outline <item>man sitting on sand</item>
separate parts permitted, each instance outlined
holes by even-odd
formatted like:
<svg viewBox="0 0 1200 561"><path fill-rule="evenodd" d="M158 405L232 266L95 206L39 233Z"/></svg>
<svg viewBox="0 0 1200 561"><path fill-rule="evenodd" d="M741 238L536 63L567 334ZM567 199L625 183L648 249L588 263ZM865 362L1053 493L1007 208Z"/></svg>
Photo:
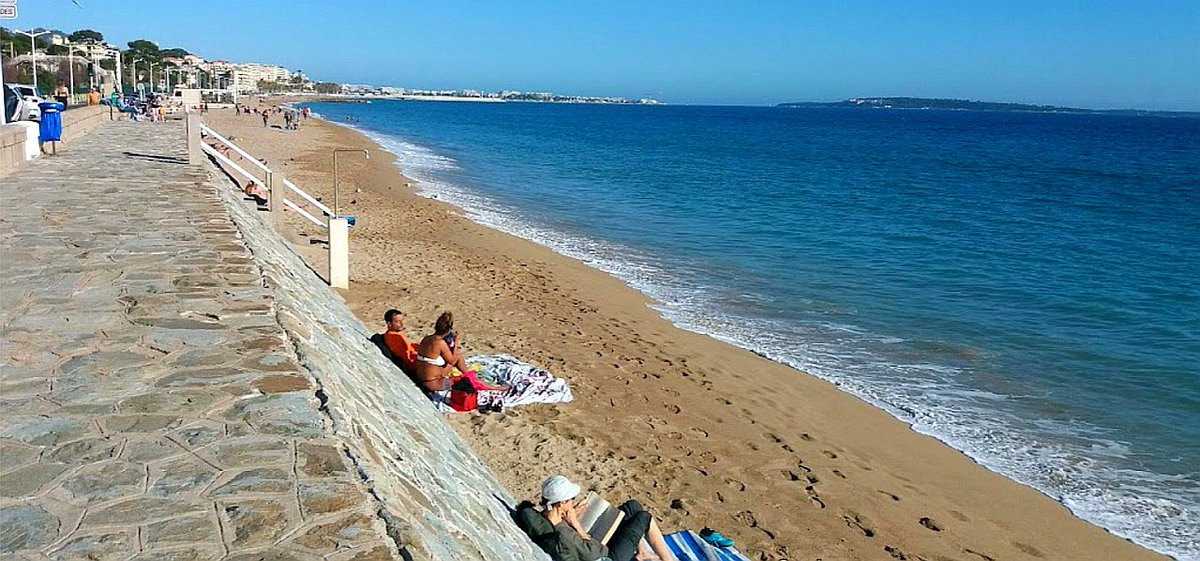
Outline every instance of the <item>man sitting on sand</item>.
<svg viewBox="0 0 1200 561"><path fill-rule="evenodd" d="M587 507L586 502L577 498L582 488L562 475L556 475L545 480L542 487L542 515L552 524L557 536L557 543L547 551L556 561L594 561L605 558L615 561L650 560L675 561L655 520L637 501L630 500L617 507L626 515L606 544L593 540L579 522L579 516ZM652 551L646 549L641 545L643 537L648 542Z"/></svg>
<svg viewBox="0 0 1200 561"><path fill-rule="evenodd" d="M384 319L387 329L383 335L386 346L393 356L400 360L406 372L415 372L418 346L410 341L403 332L406 318L403 312L396 309L389 309L384 315Z"/></svg>

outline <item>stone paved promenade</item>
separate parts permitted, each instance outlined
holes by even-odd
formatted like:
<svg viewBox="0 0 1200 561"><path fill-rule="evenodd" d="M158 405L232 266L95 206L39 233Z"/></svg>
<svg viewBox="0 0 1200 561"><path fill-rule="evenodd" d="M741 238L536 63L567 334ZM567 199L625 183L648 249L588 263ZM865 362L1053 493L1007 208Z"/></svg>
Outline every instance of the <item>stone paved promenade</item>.
<svg viewBox="0 0 1200 561"><path fill-rule="evenodd" d="M0 195L0 559L398 559L374 499L363 486L294 352L276 318L276 303L223 206L204 167L187 166L182 123L109 123L3 180Z"/></svg>

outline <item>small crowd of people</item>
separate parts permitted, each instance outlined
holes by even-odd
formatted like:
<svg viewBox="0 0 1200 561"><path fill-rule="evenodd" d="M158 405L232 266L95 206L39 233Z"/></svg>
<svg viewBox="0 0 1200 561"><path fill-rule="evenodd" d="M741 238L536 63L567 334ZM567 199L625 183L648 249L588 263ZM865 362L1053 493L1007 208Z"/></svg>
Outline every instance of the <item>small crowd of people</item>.
<svg viewBox="0 0 1200 561"><path fill-rule="evenodd" d="M311 110L306 107L299 110L280 106L265 108L253 107L242 104L235 104L235 114L240 115L260 115L262 119L264 127L270 127L270 119L272 115L282 115L285 122L283 126L284 130L298 130L300 121L308 119L311 115Z"/></svg>
<svg viewBox="0 0 1200 561"><path fill-rule="evenodd" d="M588 506L585 500L580 499L582 488L562 475L556 475L545 480L542 486L540 508L527 501L518 506L514 518L519 526L530 536L531 540L557 561L597 561L603 559L614 561L653 560L674 561L657 522L637 501L630 500L617 507L625 516L605 544L593 538L580 522L579 516ZM386 328L382 340L400 366L427 395L448 391L452 384L464 376L480 391L506 391L507 386L491 386L479 380L467 365L462 348L465 337L455 326L453 314L447 311L439 315L430 334L414 344L405 333L406 314L397 309L388 309L383 317Z"/></svg>

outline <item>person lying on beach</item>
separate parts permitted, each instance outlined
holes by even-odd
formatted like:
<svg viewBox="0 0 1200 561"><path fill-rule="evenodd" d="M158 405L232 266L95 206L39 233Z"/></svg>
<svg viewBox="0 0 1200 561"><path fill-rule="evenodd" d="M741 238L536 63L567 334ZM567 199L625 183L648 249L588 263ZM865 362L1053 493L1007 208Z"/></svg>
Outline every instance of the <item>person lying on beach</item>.
<svg viewBox="0 0 1200 561"><path fill-rule="evenodd" d="M223 143L214 140L211 144L212 147L222 154L227 158L231 158L231 149Z"/></svg>
<svg viewBox="0 0 1200 561"><path fill-rule="evenodd" d="M269 200L269 191L262 185L253 181L249 181L244 188L244 193L248 196L254 198L256 203L260 205L268 204Z"/></svg>
<svg viewBox="0 0 1200 561"><path fill-rule="evenodd" d="M592 539L579 522L579 514L586 509L586 502L579 499L581 487L560 474L545 480L542 487L542 514L553 526L558 535L557 554L550 553L558 561L594 561L604 558L619 561L658 559L662 561L675 561L654 518L636 501L630 499L618 507L625 515L606 545ZM651 550L647 550L642 544L642 537L648 542Z"/></svg>
<svg viewBox="0 0 1200 561"><path fill-rule="evenodd" d="M436 319L434 333L421 340L415 360L415 375L418 382L426 392L438 392L448 390L453 382L452 378L460 375L469 377L478 391L505 391L510 389L506 386L490 386L481 382L467 366L460 348L464 337L454 329L453 316L451 312L444 312Z"/></svg>

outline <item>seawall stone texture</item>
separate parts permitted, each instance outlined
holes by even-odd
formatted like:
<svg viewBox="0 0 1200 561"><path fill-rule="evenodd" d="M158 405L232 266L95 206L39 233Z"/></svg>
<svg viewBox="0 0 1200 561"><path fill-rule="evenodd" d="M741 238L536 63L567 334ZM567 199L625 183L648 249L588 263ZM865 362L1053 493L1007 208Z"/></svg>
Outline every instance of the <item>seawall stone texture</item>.
<svg viewBox="0 0 1200 561"><path fill-rule="evenodd" d="M335 294L325 287L271 231L204 167L187 166L182 123L103 123L103 133L81 137L59 156L39 159L7 178L0 196L0 521L0 559L247 559L544 559L508 520L496 481L430 407L367 343L365 332Z"/></svg>
<svg viewBox="0 0 1200 561"><path fill-rule="evenodd" d="M548 559L511 521L506 505L514 504L487 467L457 435L417 388L368 341L371 334L347 307L339 295L322 282L287 243L268 228L265 216L243 201L236 187L221 177L229 187L219 190L275 297L279 322L287 333L302 367L312 376L327 400L324 406L333 422L333 433L346 443L354 462L380 502L391 534L405 551L417 559L472 559L505 560Z"/></svg>

